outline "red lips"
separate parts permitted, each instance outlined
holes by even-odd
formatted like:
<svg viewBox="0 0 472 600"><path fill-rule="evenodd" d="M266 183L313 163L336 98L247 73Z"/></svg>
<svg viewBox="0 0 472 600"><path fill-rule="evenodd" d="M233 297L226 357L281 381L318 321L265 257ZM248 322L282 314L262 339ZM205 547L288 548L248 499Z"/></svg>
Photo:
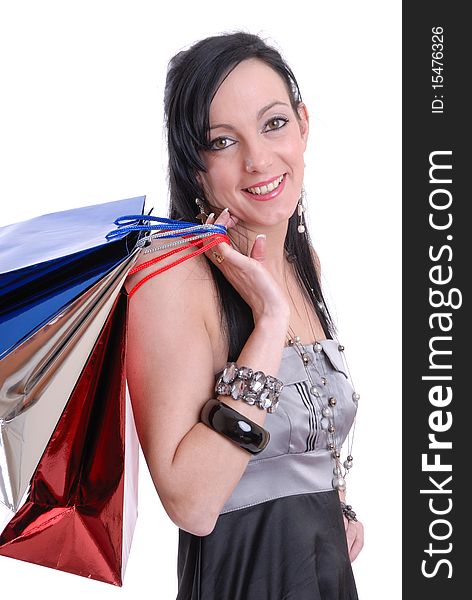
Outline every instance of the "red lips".
<svg viewBox="0 0 472 600"><path fill-rule="evenodd" d="M280 184L276 188L271 191L264 194L254 194L244 189L242 191L247 197L253 200L260 201L267 201L272 199L278 196L283 190L285 186L286 178L286 174L284 174L283 178ZM278 179L279 176L267 181L263 182L250 186L251 188L257 187L261 187L270 183Z"/></svg>

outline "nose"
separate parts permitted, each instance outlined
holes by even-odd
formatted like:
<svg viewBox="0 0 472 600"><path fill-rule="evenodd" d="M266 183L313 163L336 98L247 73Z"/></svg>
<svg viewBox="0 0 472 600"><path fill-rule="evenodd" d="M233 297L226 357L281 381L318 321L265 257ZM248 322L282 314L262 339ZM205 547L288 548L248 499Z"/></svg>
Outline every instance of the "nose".
<svg viewBox="0 0 472 600"><path fill-rule="evenodd" d="M244 162L244 168L246 172L251 173L259 172L263 173L269 168L272 163L270 151L264 144L262 141L254 141L245 145Z"/></svg>

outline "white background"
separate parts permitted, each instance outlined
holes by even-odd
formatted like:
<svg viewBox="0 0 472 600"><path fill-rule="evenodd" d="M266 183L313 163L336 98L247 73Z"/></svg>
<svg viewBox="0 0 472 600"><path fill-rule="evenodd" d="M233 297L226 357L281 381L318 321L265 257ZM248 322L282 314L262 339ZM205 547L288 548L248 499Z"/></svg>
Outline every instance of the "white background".
<svg viewBox="0 0 472 600"><path fill-rule="evenodd" d="M355 466L348 480L348 497L366 526L366 547L353 565L361 600L396 600L401 597L400 512L401 385L400 178L401 73L400 2L350 1L327 2L321 1L257 3L253 0L153 2L143 0L19 1L0 4L0 200L0 225L59 210L145 194L156 215L165 215L167 197L162 102L167 61L180 49L205 36L241 28L261 35L277 45L295 72L311 116L310 144L305 156L308 217L312 239L321 259L325 287L340 330L354 380L361 397L354 452ZM0 592L2 599L44 598L61 599L149 598L171 600L176 596L177 529L163 510L141 456L139 517L123 588L116 587L0 556Z"/></svg>

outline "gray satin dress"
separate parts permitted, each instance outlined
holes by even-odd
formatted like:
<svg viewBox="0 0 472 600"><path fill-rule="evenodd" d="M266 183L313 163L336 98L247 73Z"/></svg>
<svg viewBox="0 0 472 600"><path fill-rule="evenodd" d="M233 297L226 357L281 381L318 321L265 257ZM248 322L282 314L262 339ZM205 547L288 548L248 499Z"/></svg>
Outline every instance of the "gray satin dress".
<svg viewBox="0 0 472 600"><path fill-rule="evenodd" d="M346 538L338 493L332 488L333 460L327 446L327 435L321 424L321 410L310 390L310 382L300 356L294 347L288 346L283 349L281 365L277 377L284 382L277 411L267 415L264 426L270 432L270 441L262 452L252 456L238 484L222 509L214 529L208 536L198 537L179 528L178 575L178 600L357 600L358 596L348 554ZM307 367L322 396L322 405L326 407L329 396L336 397L335 418L337 446L342 445L353 423L357 407L337 340L321 340L322 352L315 352L313 345L305 346L313 361Z"/></svg>

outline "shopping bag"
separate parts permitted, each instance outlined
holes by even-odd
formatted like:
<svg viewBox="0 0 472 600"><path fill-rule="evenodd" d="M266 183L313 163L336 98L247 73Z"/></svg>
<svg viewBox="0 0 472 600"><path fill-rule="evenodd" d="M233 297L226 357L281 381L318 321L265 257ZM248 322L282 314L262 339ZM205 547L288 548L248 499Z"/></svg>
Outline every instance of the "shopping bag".
<svg viewBox="0 0 472 600"><path fill-rule="evenodd" d="M165 246L173 249L140 265L139 270L189 247L191 252L147 276L153 276L223 241L229 243L224 226L198 225L142 214L144 197L126 200L55 213L0 229L0 511L0 555L9 556L121 586L137 515L138 443L125 376L127 314L129 297L122 285L139 254L152 237L171 238Z"/></svg>
<svg viewBox="0 0 472 600"><path fill-rule="evenodd" d="M126 307L126 299L121 293L116 301L70 396L32 478L30 490L25 502L9 522L0 536L0 554L44 565L121 586L137 515L138 448L129 397L126 393L124 374L124 355Z"/></svg>
<svg viewBox="0 0 472 600"><path fill-rule="evenodd" d="M123 294L123 283L139 252L137 242L140 234L132 232L109 241L106 236L118 214L142 211L145 199L141 197L47 215L0 229L0 253L2 269L0 276L0 505L0 554L40 564L121 586L137 514L138 443L125 378L125 354L127 297Z"/></svg>

